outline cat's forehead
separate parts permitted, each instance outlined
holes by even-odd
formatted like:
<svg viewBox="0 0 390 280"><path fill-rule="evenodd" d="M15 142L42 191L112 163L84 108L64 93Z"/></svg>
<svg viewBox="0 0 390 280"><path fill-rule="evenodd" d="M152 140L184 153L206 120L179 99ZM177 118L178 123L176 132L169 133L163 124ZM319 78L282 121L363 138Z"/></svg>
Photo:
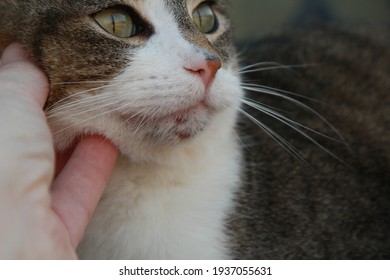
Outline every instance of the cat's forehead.
<svg viewBox="0 0 390 280"><path fill-rule="evenodd" d="M166 7L176 15L186 15L186 9L188 6L193 7L198 5L203 2L210 2L222 5L225 5L225 0L215 0L211 1L197 0L154 0L150 1L140 0L107 0L103 1L85 0L76 2L63 0L52 1L53 5L70 6L76 7L80 10L89 9L100 9L112 6L119 5L128 5L134 7L141 8L149 5L147 3L152 3L153 5ZM47 4L44 6L48 5L50 6L52 4Z"/></svg>

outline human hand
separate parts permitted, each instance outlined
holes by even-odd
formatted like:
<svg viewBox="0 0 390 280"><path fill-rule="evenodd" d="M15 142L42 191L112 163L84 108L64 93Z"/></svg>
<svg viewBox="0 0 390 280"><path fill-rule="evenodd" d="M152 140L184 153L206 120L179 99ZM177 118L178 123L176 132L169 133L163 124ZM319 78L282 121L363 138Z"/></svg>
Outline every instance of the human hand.
<svg viewBox="0 0 390 280"><path fill-rule="evenodd" d="M45 75L31 62L18 44L12 44L4 52L0 62L0 145L1 149L0 164L0 259L67 259L76 258L75 248L81 240L86 226L99 200L115 164L117 153L116 148L105 139L93 136L85 137L78 143L69 159L54 179L55 155L51 134L42 108L48 95L48 84Z"/></svg>

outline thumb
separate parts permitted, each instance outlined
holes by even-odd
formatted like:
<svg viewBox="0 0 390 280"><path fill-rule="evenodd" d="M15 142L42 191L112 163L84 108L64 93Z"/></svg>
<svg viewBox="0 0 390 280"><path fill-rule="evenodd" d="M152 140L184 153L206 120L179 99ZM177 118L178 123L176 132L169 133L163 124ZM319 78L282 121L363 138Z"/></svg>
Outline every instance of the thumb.
<svg viewBox="0 0 390 280"><path fill-rule="evenodd" d="M44 73L30 60L28 55L19 43L13 43L5 49L1 58L0 71L0 82L2 86L2 93L7 92L20 95L22 97L27 98L38 105L42 108L46 101L48 93L48 80Z"/></svg>
<svg viewBox="0 0 390 280"><path fill-rule="evenodd" d="M4 190L10 190L14 186L19 186L19 189L15 187L13 193L25 193L24 189L28 187L31 182L39 182L49 185L51 180L54 162L54 154L51 134L42 108L45 102L48 92L47 80L45 76L32 62L27 59L27 54L19 44L14 43L7 47L3 53L1 61L0 72L0 103L2 106L0 113L0 129L1 133L0 142L0 147L2 147L2 154L0 158L1 176Z"/></svg>

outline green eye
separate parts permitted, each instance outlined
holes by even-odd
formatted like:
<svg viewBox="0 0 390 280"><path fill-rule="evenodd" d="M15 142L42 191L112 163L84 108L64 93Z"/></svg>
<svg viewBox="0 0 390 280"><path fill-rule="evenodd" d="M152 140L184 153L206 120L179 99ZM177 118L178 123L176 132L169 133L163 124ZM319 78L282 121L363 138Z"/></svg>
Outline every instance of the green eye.
<svg viewBox="0 0 390 280"><path fill-rule="evenodd" d="M94 17L96 21L104 30L113 35L120 38L128 38L134 36L136 33L136 27L130 15L126 11L119 9L111 8L113 9L108 9L98 13Z"/></svg>
<svg viewBox="0 0 390 280"><path fill-rule="evenodd" d="M216 31L217 25L217 18L210 3L206 2L200 4L193 12L192 16L194 23L201 32L205 34L208 34L213 32Z"/></svg>

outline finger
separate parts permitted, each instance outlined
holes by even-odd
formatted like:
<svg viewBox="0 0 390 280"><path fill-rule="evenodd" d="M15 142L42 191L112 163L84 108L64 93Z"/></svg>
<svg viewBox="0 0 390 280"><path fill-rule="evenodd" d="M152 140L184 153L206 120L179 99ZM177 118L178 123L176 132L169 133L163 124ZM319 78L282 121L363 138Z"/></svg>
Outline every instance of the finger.
<svg viewBox="0 0 390 280"><path fill-rule="evenodd" d="M57 177L62 171L71 157L77 145L77 143L76 142L69 146L66 150L56 152L56 156L55 173L54 178L58 178Z"/></svg>
<svg viewBox="0 0 390 280"><path fill-rule="evenodd" d="M100 137L92 136L87 136L78 143L74 152L68 162L54 182L52 189L52 206L54 210L61 219L67 228L73 245L76 248L83 236L86 227L93 213L109 179L116 161L117 153L117 149L107 140Z"/></svg>
<svg viewBox="0 0 390 280"><path fill-rule="evenodd" d="M13 43L10 45L4 50L3 55L2 62L4 65L17 61L24 61L29 60L29 56L28 55L21 45L18 43Z"/></svg>
<svg viewBox="0 0 390 280"><path fill-rule="evenodd" d="M4 50L1 60L0 77L0 81L3 93L7 92L25 97L36 103L42 108L46 101L48 93L48 82L47 78L41 70L31 62L30 58L21 45L17 43L13 43Z"/></svg>

